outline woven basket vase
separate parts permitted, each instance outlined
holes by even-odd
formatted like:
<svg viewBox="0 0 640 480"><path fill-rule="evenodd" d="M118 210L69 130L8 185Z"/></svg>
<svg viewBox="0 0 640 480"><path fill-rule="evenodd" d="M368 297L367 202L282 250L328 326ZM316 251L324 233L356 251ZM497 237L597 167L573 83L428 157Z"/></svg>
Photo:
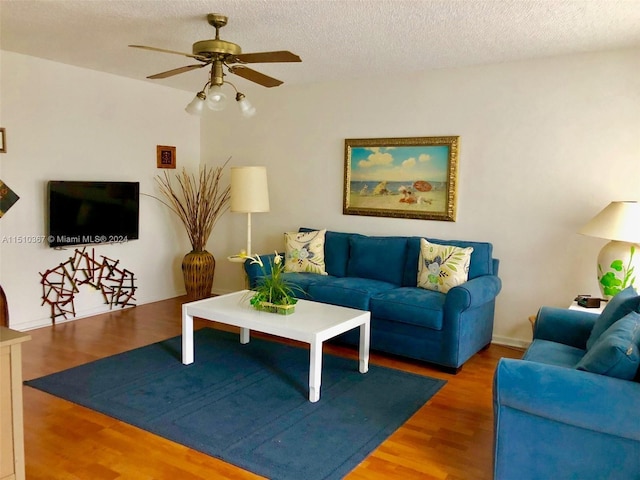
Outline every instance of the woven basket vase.
<svg viewBox="0 0 640 480"><path fill-rule="evenodd" d="M203 251L192 251L183 257L182 265L182 269L187 296L189 301L199 300L211 296L211 291L214 277L215 267L215 257L209 252L205 250Z"/></svg>

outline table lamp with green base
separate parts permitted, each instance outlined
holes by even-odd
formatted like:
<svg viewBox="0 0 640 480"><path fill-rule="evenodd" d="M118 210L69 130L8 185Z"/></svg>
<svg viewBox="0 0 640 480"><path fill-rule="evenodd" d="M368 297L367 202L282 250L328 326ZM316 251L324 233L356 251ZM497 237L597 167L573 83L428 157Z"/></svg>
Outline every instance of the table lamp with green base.
<svg viewBox="0 0 640 480"><path fill-rule="evenodd" d="M603 297L608 300L629 286L633 286L637 291L640 286L640 203L633 201L615 201L610 204L580 229L579 233L612 240L601 249L598 258L597 269L598 283Z"/></svg>

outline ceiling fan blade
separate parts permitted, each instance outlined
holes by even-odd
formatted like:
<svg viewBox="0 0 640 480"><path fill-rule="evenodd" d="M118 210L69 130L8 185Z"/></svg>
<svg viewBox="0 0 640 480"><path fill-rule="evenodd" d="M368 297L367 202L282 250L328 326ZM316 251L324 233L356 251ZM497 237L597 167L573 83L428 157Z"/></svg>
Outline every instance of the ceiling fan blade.
<svg viewBox="0 0 640 480"><path fill-rule="evenodd" d="M129 45L129 47L143 49L147 50L180 55L196 59L202 61L208 61L209 59L203 56L195 55L187 53L170 50L153 47L138 45Z"/></svg>
<svg viewBox="0 0 640 480"><path fill-rule="evenodd" d="M288 51L274 51L270 52L266 52L250 53L235 55L236 60L241 63L264 63L287 62L300 62L302 61L299 56Z"/></svg>
<svg viewBox="0 0 640 480"><path fill-rule="evenodd" d="M208 63L190 65L174 69L153 75L147 77L145 78L152 79L158 79L170 77L179 74L195 69L198 69L207 66L210 62Z"/></svg>
<svg viewBox="0 0 640 480"><path fill-rule="evenodd" d="M233 66L229 67L229 71L246 79L252 81L268 88L278 86L284 82L256 71L250 68L243 66Z"/></svg>

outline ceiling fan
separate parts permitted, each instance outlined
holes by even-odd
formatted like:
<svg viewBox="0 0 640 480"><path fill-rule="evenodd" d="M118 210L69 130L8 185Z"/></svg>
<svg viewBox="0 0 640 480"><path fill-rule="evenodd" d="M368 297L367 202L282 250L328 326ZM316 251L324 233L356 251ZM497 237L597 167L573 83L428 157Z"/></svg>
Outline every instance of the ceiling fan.
<svg viewBox="0 0 640 480"><path fill-rule="evenodd" d="M238 102L246 101L244 95L238 92L235 86L224 79L225 75L223 67L227 68L229 72L268 88L282 85L282 81L264 74L246 66L246 64L261 63L301 62L300 57L288 51L278 51L251 53L242 53L241 47L234 43L220 39L219 33L221 28L227 24L228 18L222 14L211 13L207 15L207 22L215 28L215 39L197 41L193 45L192 54L142 45L128 45L130 47L185 56L196 60L201 63L181 67L167 71L148 76L149 79L159 79L169 77L211 65L210 80L196 96L194 102L198 99L204 103L197 105L197 112L189 111L191 104L186 108L189 113L200 114L205 101L208 97L208 106L214 110L221 110L220 105L224 102L221 96L220 87L226 83L232 86L236 91L236 98ZM245 111L241 103L241 110ZM207 94L207 85L209 89Z"/></svg>

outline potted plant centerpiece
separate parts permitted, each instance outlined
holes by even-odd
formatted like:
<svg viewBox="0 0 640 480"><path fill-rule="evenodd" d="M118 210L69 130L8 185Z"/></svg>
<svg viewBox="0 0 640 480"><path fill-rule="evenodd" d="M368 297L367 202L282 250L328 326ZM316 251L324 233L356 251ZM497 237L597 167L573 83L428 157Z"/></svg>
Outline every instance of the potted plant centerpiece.
<svg viewBox="0 0 640 480"><path fill-rule="evenodd" d="M262 268L263 275L256 286L251 293L253 294L250 300L251 305L258 310L286 315L294 313L297 300L294 295L294 291L299 287L291 284L283 277L284 267L283 257L275 251L275 256L269 267L268 272L261 257L257 254L251 257L246 256L244 257L250 259L252 264L257 264Z"/></svg>
<svg viewBox="0 0 640 480"><path fill-rule="evenodd" d="M159 200L178 216L186 230L193 250L184 256L182 263L182 269L187 295L190 301L201 299L210 296L215 272L215 256L206 250L206 244L218 219L229 208L230 196L230 185L222 186L221 181L224 168L230 159L222 165L212 168L204 167L200 169L198 178L193 174L188 174L184 167L181 173L175 175L176 187L165 170L164 176L156 176L160 191L167 201Z"/></svg>

